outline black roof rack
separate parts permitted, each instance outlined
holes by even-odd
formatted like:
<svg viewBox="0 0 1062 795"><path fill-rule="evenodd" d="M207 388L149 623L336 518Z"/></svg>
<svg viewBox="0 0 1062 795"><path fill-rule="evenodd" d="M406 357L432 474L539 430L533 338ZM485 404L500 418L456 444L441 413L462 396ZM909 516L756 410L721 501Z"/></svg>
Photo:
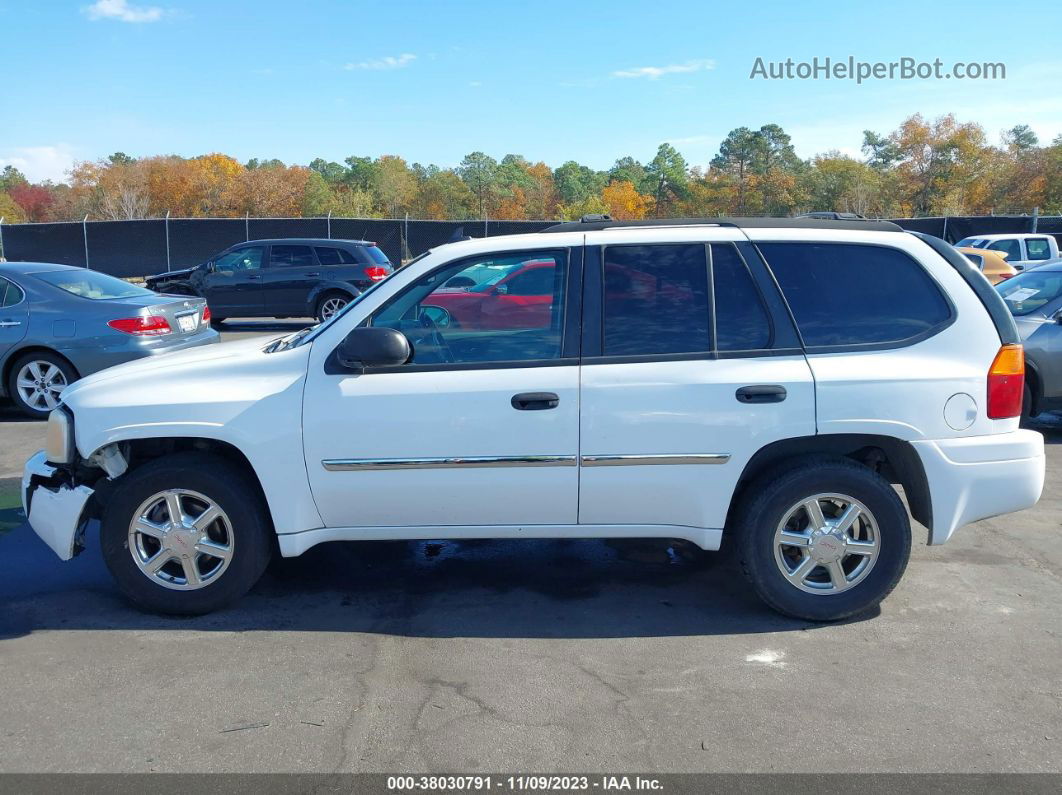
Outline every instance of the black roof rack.
<svg viewBox="0 0 1062 795"><path fill-rule="evenodd" d="M614 228L647 227L661 227L705 225L723 226L740 228L825 229L902 232L902 227L888 221L876 221L860 219L806 217L784 218L756 217L747 218L737 217L716 218L667 218L631 221L613 220L590 220L559 223L541 230L546 233L593 231Z"/></svg>

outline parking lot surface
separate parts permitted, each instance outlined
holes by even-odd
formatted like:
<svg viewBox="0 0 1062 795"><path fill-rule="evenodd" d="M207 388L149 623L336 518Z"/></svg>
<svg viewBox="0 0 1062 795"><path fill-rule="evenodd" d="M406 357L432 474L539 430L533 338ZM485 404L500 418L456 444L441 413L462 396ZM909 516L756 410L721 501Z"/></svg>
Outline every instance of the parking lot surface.
<svg viewBox="0 0 1062 795"><path fill-rule="evenodd" d="M552 541L325 544L297 559L277 560L250 595L226 611L196 619L161 618L136 611L115 591L91 536L88 551L65 565L22 523L15 508L0 509L0 771L638 771L825 772L862 771L1062 771L1062 504L1062 418L1047 416L1037 424L1049 445L1045 492L1037 508L964 528L944 547L927 548L921 527L906 576L878 613L841 624L817 625L779 617L757 601L726 557L663 542ZM5 404L0 407L0 499L12 494L23 460L43 444L43 423L20 421ZM227 324L225 338L292 331L299 323L250 322Z"/></svg>

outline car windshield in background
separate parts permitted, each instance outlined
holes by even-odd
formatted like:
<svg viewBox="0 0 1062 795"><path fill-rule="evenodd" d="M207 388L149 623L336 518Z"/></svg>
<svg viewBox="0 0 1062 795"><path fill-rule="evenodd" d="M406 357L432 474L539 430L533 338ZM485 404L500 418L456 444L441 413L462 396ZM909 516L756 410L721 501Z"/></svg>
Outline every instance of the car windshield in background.
<svg viewBox="0 0 1062 795"><path fill-rule="evenodd" d="M1018 317L1031 314L1062 295L1062 271L1047 271L1036 270L1023 273L996 286L996 290L1000 293L1012 314Z"/></svg>
<svg viewBox="0 0 1062 795"><path fill-rule="evenodd" d="M969 237L961 240L955 244L955 247L964 247L983 248L988 244L988 240L973 237Z"/></svg>
<svg viewBox="0 0 1062 795"><path fill-rule="evenodd" d="M111 276L88 270L63 270L39 272L32 275L37 278L76 296L94 300L106 300L126 298L144 295L155 295L152 291Z"/></svg>

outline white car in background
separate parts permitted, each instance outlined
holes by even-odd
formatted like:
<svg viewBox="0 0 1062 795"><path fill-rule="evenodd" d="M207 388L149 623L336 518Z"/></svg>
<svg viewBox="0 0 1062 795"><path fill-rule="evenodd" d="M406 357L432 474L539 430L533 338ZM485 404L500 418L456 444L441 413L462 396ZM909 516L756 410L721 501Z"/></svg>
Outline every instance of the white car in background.
<svg viewBox="0 0 1062 795"><path fill-rule="evenodd" d="M1060 256L1058 243L1055 237L1049 234L997 234L975 235L964 238L955 244L956 248L969 247L1002 252L1006 257L1007 263L1019 271L1035 267Z"/></svg>
<svg viewBox="0 0 1062 795"><path fill-rule="evenodd" d="M207 613L252 588L273 552L293 557L321 542L396 539L661 537L685 539L708 551L735 544L751 584L765 601L783 613L813 620L836 620L874 607L895 587L907 564L912 538L908 513L892 484L901 485L913 516L940 545L965 523L1033 506L1042 492L1045 462L1042 436L1020 428L1024 364L1015 324L1003 301L968 260L942 241L883 222L801 219L617 222L597 219L559 225L541 233L458 242L433 250L366 292L321 326L268 342L252 339L116 367L69 386L49 420L47 448L27 462L22 485L29 523L63 560L83 549L88 519L99 518L103 557L123 592L149 610L180 614ZM462 278L488 267L497 279Z"/></svg>

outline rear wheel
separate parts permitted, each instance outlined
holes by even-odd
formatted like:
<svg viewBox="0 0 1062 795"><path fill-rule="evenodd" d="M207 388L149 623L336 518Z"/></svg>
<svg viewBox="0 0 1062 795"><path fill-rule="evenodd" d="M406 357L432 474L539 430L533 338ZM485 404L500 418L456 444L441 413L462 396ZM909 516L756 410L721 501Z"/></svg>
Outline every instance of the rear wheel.
<svg viewBox="0 0 1062 795"><path fill-rule="evenodd" d="M192 615L210 612L244 595L262 575L271 554L271 528L268 516L254 483L242 470L220 457L195 453L180 453L147 463L122 478L116 485L101 523L101 544L105 562L124 594L143 608L159 613Z"/></svg>
<svg viewBox="0 0 1062 795"><path fill-rule="evenodd" d="M769 472L746 490L750 497L740 509L736 527L742 567L760 597L777 611L798 618L819 621L839 620L872 609L890 593L904 572L910 554L911 534L907 512L895 491L879 474L849 459L821 457Z"/></svg>
<svg viewBox="0 0 1062 795"><path fill-rule="evenodd" d="M24 414L35 419L43 419L58 405L60 392L68 385L77 379L78 375L71 364L61 356L47 351L40 351L27 354L15 361L9 374L8 392L19 410Z"/></svg>
<svg viewBox="0 0 1062 795"><path fill-rule="evenodd" d="M349 302L351 298L348 294L337 292L326 293L326 294L319 299L315 314L318 321L321 322L328 320L344 308Z"/></svg>

